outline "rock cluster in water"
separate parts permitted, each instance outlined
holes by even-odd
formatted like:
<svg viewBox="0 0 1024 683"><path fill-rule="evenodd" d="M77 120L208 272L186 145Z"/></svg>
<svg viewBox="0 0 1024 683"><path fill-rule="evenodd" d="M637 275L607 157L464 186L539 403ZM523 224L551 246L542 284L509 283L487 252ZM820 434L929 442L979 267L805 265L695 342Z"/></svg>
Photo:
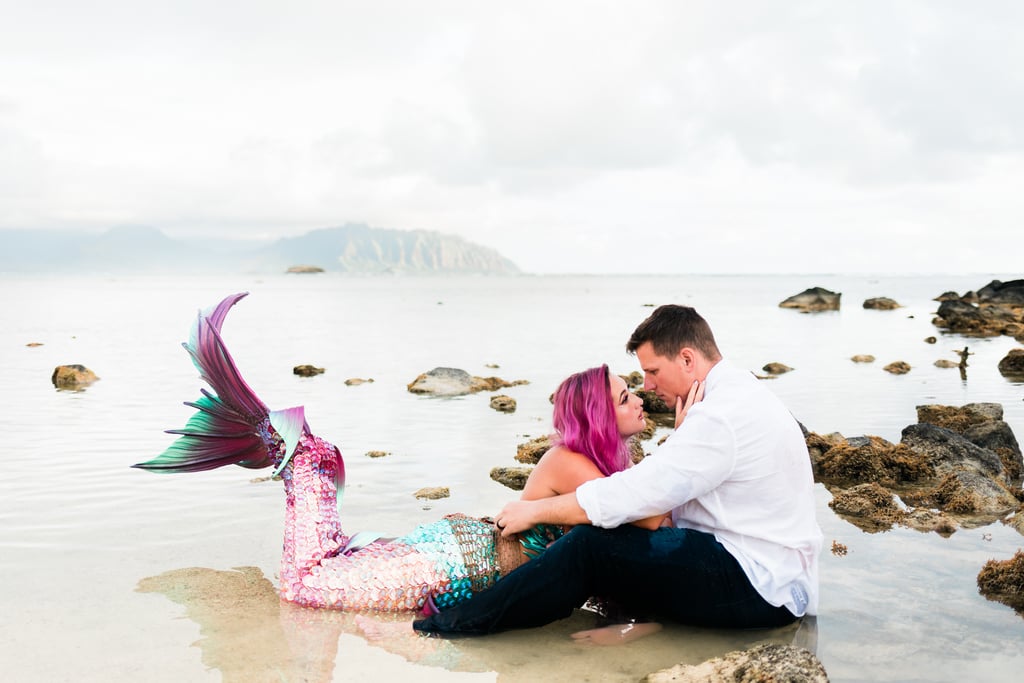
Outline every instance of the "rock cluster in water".
<svg viewBox="0 0 1024 683"><path fill-rule="evenodd" d="M936 326L957 333L971 336L986 337L1005 335L1024 343L1024 279L1005 282L995 280L974 292L969 292L961 296L954 292L946 292L935 299L941 302L933 322Z"/></svg>
<svg viewBox="0 0 1024 683"><path fill-rule="evenodd" d="M834 495L830 505L843 518L869 533L889 529L895 524L949 535L962 525L977 526L1006 518L1019 509L1024 496L1019 484L1024 466L1019 445L1004 417L1001 404L975 403L959 407L927 405L917 407L919 423L904 428L899 445L876 436L846 438L839 434L824 436L811 432L806 437L815 477Z"/></svg>

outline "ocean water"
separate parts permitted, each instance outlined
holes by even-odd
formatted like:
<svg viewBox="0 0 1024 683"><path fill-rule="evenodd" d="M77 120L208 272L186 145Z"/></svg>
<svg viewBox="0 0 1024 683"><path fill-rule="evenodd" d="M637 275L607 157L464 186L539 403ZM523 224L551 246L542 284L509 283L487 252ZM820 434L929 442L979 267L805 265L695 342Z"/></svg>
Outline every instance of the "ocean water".
<svg viewBox="0 0 1024 683"><path fill-rule="evenodd" d="M280 484L256 479L266 473L233 468L191 475L156 475L128 468L161 452L173 439L162 430L184 426L202 384L181 345L196 312L239 290L252 293L229 313L223 335L248 383L272 409L304 404L312 430L341 447L349 475L341 515L346 532L370 529L395 536L446 513L492 514L517 494L488 479L491 467L514 464L516 445L550 430L550 394L566 374L604 362L621 374L637 369L623 342L654 305L672 302L695 306L711 323L725 356L754 371L775 360L796 369L770 382L798 419L811 431L872 434L898 442L902 428L916 421L915 405L999 402L1018 439L1024 438L1024 385L1003 379L995 365L1018 343L1009 338L973 339L944 334L932 324L936 296L947 290L965 291L1017 275L933 276L643 276L351 277L324 274L202 277L1 277L0 374L3 378L4 492L0 499L0 653L4 680L148 681L356 680L405 676L442 681L630 681L675 663L696 663L763 640L795 643L814 648L834 681L1017 681L1024 666L1024 617L979 595L974 580L985 560L1010 558L1024 539L1005 524L958 531L949 538L902 529L868 535L831 513L829 492L818 486L819 522L824 532L821 614L798 628L737 633L669 626L659 633L615 649L571 643L569 633L592 624L584 613L539 630L453 641L405 637L396 619L324 613L279 604L273 592L282 539L283 501ZM414 396L405 388L417 375L438 366L460 367L475 375L530 382L502 391L519 402L513 415L493 411L487 393L447 399ZM841 311L807 315L777 307L780 301L813 285L843 292ZM55 365L83 363L102 378L83 392L56 391L49 380ZM932 364L967 346L971 353L966 376ZM864 311L863 299L887 295L904 305L896 311ZM449 486L449 499L418 501L412 493L424 486ZM300 379L291 368L303 362L326 368L324 375ZM900 359L914 368L903 377L885 373L881 367ZM834 539L850 549L840 558L827 551ZM877 356L874 364L851 363L858 352ZM347 387L347 378L374 379L371 383ZM365 456L371 449L389 452L383 459Z"/></svg>

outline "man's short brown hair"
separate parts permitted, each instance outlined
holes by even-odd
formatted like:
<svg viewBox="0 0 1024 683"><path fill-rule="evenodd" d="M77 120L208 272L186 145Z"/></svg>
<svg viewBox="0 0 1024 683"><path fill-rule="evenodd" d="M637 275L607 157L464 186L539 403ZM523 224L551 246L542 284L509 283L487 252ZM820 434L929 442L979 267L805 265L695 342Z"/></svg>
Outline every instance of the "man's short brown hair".
<svg viewBox="0 0 1024 683"><path fill-rule="evenodd" d="M635 329L626 346L627 353L634 354L643 343L651 342L654 352L658 355L670 358L675 357L682 348L690 347L699 351L710 360L718 360L721 356L709 324L692 307L670 304L659 307Z"/></svg>

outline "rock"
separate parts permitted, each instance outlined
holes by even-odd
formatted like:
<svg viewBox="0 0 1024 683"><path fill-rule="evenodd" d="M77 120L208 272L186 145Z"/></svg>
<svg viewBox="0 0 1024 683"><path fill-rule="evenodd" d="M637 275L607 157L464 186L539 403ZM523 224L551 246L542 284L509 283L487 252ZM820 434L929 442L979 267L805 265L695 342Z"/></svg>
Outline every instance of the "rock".
<svg viewBox="0 0 1024 683"><path fill-rule="evenodd" d="M43 343L39 342L28 342L30 343L26 343L26 347L33 348L40 347L44 345Z"/></svg>
<svg viewBox="0 0 1024 683"><path fill-rule="evenodd" d="M946 359L939 359L934 362L934 366L940 368L955 368L959 367L960 363L956 362Z"/></svg>
<svg viewBox="0 0 1024 683"><path fill-rule="evenodd" d="M528 464L536 464L540 459L552 446L551 436L546 435L545 436L537 437L518 445L515 460L521 463Z"/></svg>
<svg viewBox="0 0 1024 683"><path fill-rule="evenodd" d="M980 594L991 600L1000 602L1012 608L1024 617L1024 551L1018 549L1011 559L1000 561L993 559L986 562L976 579Z"/></svg>
<svg viewBox="0 0 1024 683"><path fill-rule="evenodd" d="M902 521L905 513L895 502L893 493L874 482L857 485L849 489L836 491L828 506L859 528L869 533L888 530L896 523Z"/></svg>
<svg viewBox="0 0 1024 683"><path fill-rule="evenodd" d="M884 310L893 310L901 307L901 305L893 299L885 297L867 298L863 303L863 309Z"/></svg>
<svg viewBox="0 0 1024 683"><path fill-rule="evenodd" d="M1004 282L994 280L977 291L978 303L1003 304L1014 306L1024 306L1024 279L1012 280L1014 281Z"/></svg>
<svg viewBox="0 0 1024 683"><path fill-rule="evenodd" d="M626 375L619 375L624 381L629 388L633 388L642 387L644 382L644 376L642 372L634 371Z"/></svg>
<svg viewBox="0 0 1024 683"><path fill-rule="evenodd" d="M874 436L861 438L847 439L835 444L824 444L808 437L808 449L812 456L812 466L816 480L835 484L869 483L890 486L930 480L934 476L935 470L928 455L918 453L905 444L895 445L880 437Z"/></svg>
<svg viewBox="0 0 1024 683"><path fill-rule="evenodd" d="M528 467L496 467L491 469L490 474L491 479L513 490L522 491L525 485L532 468Z"/></svg>
<svg viewBox="0 0 1024 683"><path fill-rule="evenodd" d="M1024 459L1019 445L1008 423L1001 420L994 420L976 424L966 428L962 433L964 437L979 447L990 450L999 457L1003 465L1004 471L1009 481L1017 481L1024 473Z"/></svg>
<svg viewBox="0 0 1024 683"><path fill-rule="evenodd" d="M937 343L937 338L934 336L928 336L930 337L926 337L923 341L929 344L933 344Z"/></svg>
<svg viewBox="0 0 1024 683"><path fill-rule="evenodd" d="M937 486L929 490L906 495L905 501L916 506L925 506L960 515L985 516L995 519L1016 508L1019 502L1007 488L995 480L974 470L960 470L949 474L939 482Z"/></svg>
<svg viewBox="0 0 1024 683"><path fill-rule="evenodd" d="M869 354L859 354L851 357L851 361L858 363L871 363L876 360L874 356Z"/></svg>
<svg viewBox="0 0 1024 683"><path fill-rule="evenodd" d="M518 404L514 398L504 395L496 395L491 397L490 402L490 407L495 410L500 412L511 413L515 412Z"/></svg>
<svg viewBox="0 0 1024 683"><path fill-rule="evenodd" d="M52 384L59 390L81 390L90 385L99 379L92 370L80 364L72 364L70 365L62 365L55 367L51 377Z"/></svg>
<svg viewBox="0 0 1024 683"><path fill-rule="evenodd" d="M995 420L1000 422L1003 417L1003 410L1001 405L997 403L970 403L959 407L934 404L925 404L916 406L916 411L918 422L931 424L961 433L969 426Z"/></svg>
<svg viewBox="0 0 1024 683"><path fill-rule="evenodd" d="M960 300L961 296L954 291L947 291L932 300L941 302L948 300Z"/></svg>
<svg viewBox="0 0 1024 683"><path fill-rule="evenodd" d="M371 378L364 379L360 378L349 378L344 381L344 384L348 386L356 386L361 385L365 383L372 383L375 381Z"/></svg>
<svg viewBox="0 0 1024 683"><path fill-rule="evenodd" d="M894 444L875 436L845 438L837 434L822 436L811 432L805 435L815 480L823 483L833 495L832 507L847 520L866 531L878 531L898 524L923 531L949 535L955 532L959 524L973 525L990 523L1019 508L1024 493L1014 485L1024 470L1020 447L1009 425L1003 421L1002 405L994 403L973 403L962 406L922 405L917 407L919 423L904 428L900 444ZM901 508L894 496L901 498L904 505L917 509Z"/></svg>
<svg viewBox="0 0 1024 683"><path fill-rule="evenodd" d="M310 377L325 373L325 368L319 368L308 364L304 364L293 367L293 374L304 377Z"/></svg>
<svg viewBox="0 0 1024 683"><path fill-rule="evenodd" d="M448 487L425 487L418 490L414 493L414 497L418 499L430 499L432 500L446 498L450 496L450 491Z"/></svg>
<svg viewBox="0 0 1024 683"><path fill-rule="evenodd" d="M991 478L999 479L1002 484L1006 485L1010 483L1005 474L1004 468L998 455L992 451L976 445L963 436L951 430L926 423L907 426L902 432L901 444L926 457L928 462L940 476L965 470L972 470Z"/></svg>
<svg viewBox="0 0 1024 683"><path fill-rule="evenodd" d="M916 508L906 512L902 517L901 525L926 533L934 532L946 538L956 532L959 527L956 521L941 511L924 508Z"/></svg>
<svg viewBox="0 0 1024 683"><path fill-rule="evenodd" d="M790 297L780 303L778 307L787 308L793 308L808 312L832 310L839 310L841 293L836 293L820 287L812 287L801 293Z"/></svg>
<svg viewBox="0 0 1024 683"><path fill-rule="evenodd" d="M438 367L426 373L421 374L412 382L407 385L408 391L415 394L422 394L438 396L459 396L484 391L493 391L505 388L529 383L524 380L518 380L511 383L496 377L483 378L472 376L464 370L454 368Z"/></svg>
<svg viewBox="0 0 1024 683"><path fill-rule="evenodd" d="M385 457L391 454L390 452L379 450L373 450L366 452L365 456L372 458L376 458Z"/></svg>
<svg viewBox="0 0 1024 683"><path fill-rule="evenodd" d="M633 464L637 464L646 457L646 456L639 438L632 438L629 442L630 459Z"/></svg>
<svg viewBox="0 0 1024 683"><path fill-rule="evenodd" d="M892 374L902 375L910 372L911 366L907 363L903 361L896 361L886 365L886 366L882 369Z"/></svg>
<svg viewBox="0 0 1024 683"><path fill-rule="evenodd" d="M643 401L643 408L647 413L656 414L674 414L674 408L668 407L662 399L653 391L639 390L635 392Z"/></svg>
<svg viewBox="0 0 1024 683"><path fill-rule="evenodd" d="M819 659L808 650L791 645L769 643L760 645L741 651L734 651L696 665L679 664L671 668L652 673L640 680L644 683L770 683L774 682L805 683L828 683L828 675Z"/></svg>
<svg viewBox="0 0 1024 683"><path fill-rule="evenodd" d="M1024 341L1024 280L1015 280L1007 283L993 281L975 293L968 293L958 300L948 299L942 301L932 324L960 334L983 337L1005 335Z"/></svg>
<svg viewBox="0 0 1024 683"><path fill-rule="evenodd" d="M1024 380L1024 349L1019 348L1010 350L1006 356L998 363L998 370L1004 377L1017 380Z"/></svg>
<svg viewBox="0 0 1024 683"><path fill-rule="evenodd" d="M762 367L763 371L771 375L779 375L784 374L793 370L793 368L778 362L771 362Z"/></svg>
<svg viewBox="0 0 1024 683"><path fill-rule="evenodd" d="M288 268L286 272L296 274L311 274L324 272L324 269L320 267L311 265L296 265Z"/></svg>

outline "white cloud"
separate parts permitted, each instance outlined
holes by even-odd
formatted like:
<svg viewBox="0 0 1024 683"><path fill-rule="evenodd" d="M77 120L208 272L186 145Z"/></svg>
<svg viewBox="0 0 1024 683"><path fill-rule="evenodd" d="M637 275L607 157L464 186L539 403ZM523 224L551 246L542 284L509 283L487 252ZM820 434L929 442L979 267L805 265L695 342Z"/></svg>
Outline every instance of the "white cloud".
<svg viewBox="0 0 1024 683"><path fill-rule="evenodd" d="M98 230L120 223L152 224L173 235L212 233L268 237L354 221L385 227L447 231L496 248L530 271L960 271L1014 270L1019 267L1024 98L1021 43L1014 36L1024 11L1012 3L863 2L840 5L805 2L478 3L357 2L131 3L109 0L97 3L4 3L0 42L0 227L53 227Z"/></svg>

